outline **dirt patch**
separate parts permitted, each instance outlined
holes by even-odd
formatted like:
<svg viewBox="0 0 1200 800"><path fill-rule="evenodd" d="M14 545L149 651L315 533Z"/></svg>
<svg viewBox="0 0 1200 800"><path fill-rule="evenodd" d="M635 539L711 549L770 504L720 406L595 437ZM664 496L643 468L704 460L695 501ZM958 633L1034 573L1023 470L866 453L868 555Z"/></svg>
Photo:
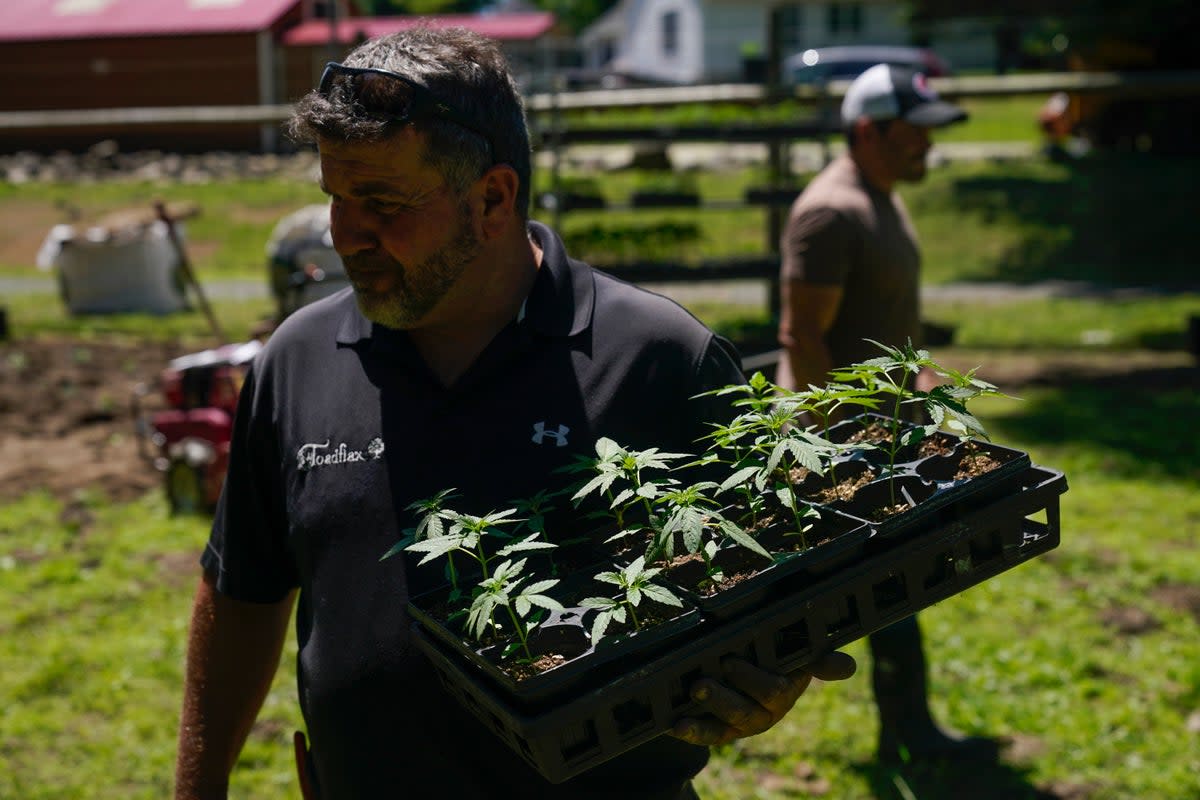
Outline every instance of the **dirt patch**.
<svg viewBox="0 0 1200 800"><path fill-rule="evenodd" d="M1150 595L1153 599L1178 611L1189 613L1200 624L1200 585L1186 584L1165 584L1153 590Z"/></svg>
<svg viewBox="0 0 1200 800"><path fill-rule="evenodd" d="M33 490L46 490L68 504L79 490L101 491L115 501L128 501L161 484L161 476L140 452L133 405L135 387L140 383L153 384L168 361L188 351L178 345L159 343L41 339L0 342L0 451L0 501L13 499Z"/></svg>
<svg viewBox="0 0 1200 800"><path fill-rule="evenodd" d="M117 502L127 501L162 485L162 477L138 448L146 444L137 432L133 403L135 387L141 383L153 385L161 371L171 359L198 350L172 343L51 338L0 342L0 463L0 503L37 489L49 491L68 505L79 490L101 491ZM1144 390L1147 370L1159 368L1176 376L1182 371L1195 372L1194 363L1186 353L1066 354L1044 358L946 351L946 363L967 368L983 364L987 379L1007 390L1068 379L1119 382L1123 376L1136 375L1138 390Z"/></svg>
<svg viewBox="0 0 1200 800"><path fill-rule="evenodd" d="M1143 609L1130 606L1118 606L1110 607L1099 612L1100 621L1121 635L1132 636L1146 633L1156 630L1161 627L1161 623L1152 615Z"/></svg>
<svg viewBox="0 0 1200 800"><path fill-rule="evenodd" d="M32 271L37 259L38 252L54 224L68 222L68 215L64 210L56 208L48 203L24 202L20 203L6 203L0 219L0 265L28 266L33 274L43 274Z"/></svg>

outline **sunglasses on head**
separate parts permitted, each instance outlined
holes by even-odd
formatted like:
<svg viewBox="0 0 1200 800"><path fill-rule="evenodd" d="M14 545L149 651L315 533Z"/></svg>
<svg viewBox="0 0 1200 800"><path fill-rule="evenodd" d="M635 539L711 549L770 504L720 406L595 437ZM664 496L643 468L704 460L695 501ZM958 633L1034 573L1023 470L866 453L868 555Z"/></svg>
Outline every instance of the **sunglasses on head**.
<svg viewBox="0 0 1200 800"><path fill-rule="evenodd" d="M363 81L375 76L400 82L410 90L407 108L400 113L388 112L390 118L400 123L425 118L435 118L452 122L482 137L489 148L489 153L495 153L490 136L451 105L439 98L425 86L403 75L383 69L350 67L337 62L327 62L318 85L318 93L327 98L336 78L347 77L352 81L351 90L356 98L361 94Z"/></svg>

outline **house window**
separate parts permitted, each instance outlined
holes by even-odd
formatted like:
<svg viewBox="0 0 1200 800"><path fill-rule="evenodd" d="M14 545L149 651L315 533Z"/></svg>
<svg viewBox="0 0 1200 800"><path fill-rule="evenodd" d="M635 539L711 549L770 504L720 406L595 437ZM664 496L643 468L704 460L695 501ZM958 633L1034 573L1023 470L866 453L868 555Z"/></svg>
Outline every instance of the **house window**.
<svg viewBox="0 0 1200 800"><path fill-rule="evenodd" d="M861 3L835 3L827 5L827 29L830 34L847 33L860 33L863 28L863 12Z"/></svg>
<svg viewBox="0 0 1200 800"><path fill-rule="evenodd" d="M790 53L802 49L805 43L804 30L804 8L798 5L788 5L777 7L775 21L776 33L781 51L785 53Z"/></svg>
<svg viewBox="0 0 1200 800"><path fill-rule="evenodd" d="M605 39L599 43L599 53L598 64L602 66L610 64L616 57L617 51L616 41L612 39Z"/></svg>
<svg viewBox="0 0 1200 800"><path fill-rule="evenodd" d="M663 14L661 19L662 27L662 50L665 55L672 56L676 55L678 51L679 41L679 13L676 11L671 11Z"/></svg>

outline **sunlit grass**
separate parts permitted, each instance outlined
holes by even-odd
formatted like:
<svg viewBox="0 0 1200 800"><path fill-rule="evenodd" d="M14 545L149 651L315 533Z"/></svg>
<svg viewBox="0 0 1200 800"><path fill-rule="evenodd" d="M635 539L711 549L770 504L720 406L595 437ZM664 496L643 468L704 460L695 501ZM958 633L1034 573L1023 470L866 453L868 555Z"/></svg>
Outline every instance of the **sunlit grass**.
<svg viewBox="0 0 1200 800"><path fill-rule="evenodd" d="M11 336L66 336L83 339L139 339L148 338L158 341L173 341L203 349L220 343L207 318L195 302L190 310L159 315L143 313L97 314L72 315L57 296L40 293L18 294L4 300ZM262 297L240 300L209 298L210 306L225 341L245 341L257 326L270 319L275 312L273 301L267 297L264 289Z"/></svg>
<svg viewBox="0 0 1200 800"><path fill-rule="evenodd" d="M1183 350L1186 345L1187 318L1200 313L1200 293L1147 294L1100 301L1087 297L1057 297L1001 302L990 300L982 287L976 298L926 303L924 313L929 319L954 327L957 346L1021 349L1074 348L1095 351L1137 349Z"/></svg>
<svg viewBox="0 0 1200 800"><path fill-rule="evenodd" d="M1083 430L1068 430L1057 440L1045 440L1029 416L1053 415L1058 393L1048 389L1015 401L995 401L979 411L994 438L1068 474L1069 489L1062 499L1062 545L1056 550L922 612L936 714L963 732L1018 737L1034 744L1021 769L998 773L1015 787L1059 782L1093 786L1103 797L1171 799L1200 791L1195 751L1178 748L1187 715L1200 704L1200 644L1191 615L1156 598L1160 586L1200 585L1200 565L1190 533L1200 519L1199 477L1113 473L1112 461L1123 458L1117 444L1094 444ZM116 507L85 493L75 498L73 514L46 494L36 493L0 507L0 589L7 601L0 610L0 753L0 796L29 798L102 797L158 798L169 794L190 596L207 527L203 518L171 517L159 491ZM875 723L865 645L859 641L845 649L859 659L861 672L847 683L817 684L782 724L768 733L719 750L700 782L702 796L716 800L791 798L809 780L828 780L827 797L894 797L878 788L891 780L872 763ZM301 725L295 703L293 661L287 657L235 776L238 797L267 800L295 793L289 734ZM1137 636L1119 635L1103 621L1104 612L1120 605L1140 608L1158 625ZM952 786L909 775L922 797L954 797ZM1130 468L1148 456L1130 454Z"/></svg>
<svg viewBox="0 0 1200 800"><path fill-rule="evenodd" d="M207 534L207 522L199 517L170 517L162 493L156 492L137 502L115 506L85 492L74 499L72 514L45 494L36 493L0 507L0 594L6 599L0 610L0 699L0 796L36 800L113 797L159 800L170 795L191 594L199 573L198 555ZM256 762L235 781L237 796L272 798L291 794L290 733L299 726L290 660L286 659L243 760Z"/></svg>

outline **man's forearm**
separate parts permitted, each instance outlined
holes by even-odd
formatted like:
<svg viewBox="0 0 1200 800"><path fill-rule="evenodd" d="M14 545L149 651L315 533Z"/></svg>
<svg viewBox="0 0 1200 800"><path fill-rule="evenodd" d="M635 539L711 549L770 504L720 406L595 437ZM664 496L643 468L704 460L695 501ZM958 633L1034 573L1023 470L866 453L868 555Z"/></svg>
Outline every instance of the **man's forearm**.
<svg viewBox="0 0 1200 800"><path fill-rule="evenodd" d="M778 340L785 352L781 380L777 382L786 389L805 390L809 385L824 386L828 380L828 373L834 366L825 338L836 317L843 294L842 287L834 285L812 285L797 281L783 280L781 284L782 301Z"/></svg>
<svg viewBox="0 0 1200 800"><path fill-rule="evenodd" d="M207 576L197 588L191 623L176 767L175 800L222 800L226 797L229 775L272 682L278 664L295 595L275 604L263 605L237 602L218 594Z"/></svg>

